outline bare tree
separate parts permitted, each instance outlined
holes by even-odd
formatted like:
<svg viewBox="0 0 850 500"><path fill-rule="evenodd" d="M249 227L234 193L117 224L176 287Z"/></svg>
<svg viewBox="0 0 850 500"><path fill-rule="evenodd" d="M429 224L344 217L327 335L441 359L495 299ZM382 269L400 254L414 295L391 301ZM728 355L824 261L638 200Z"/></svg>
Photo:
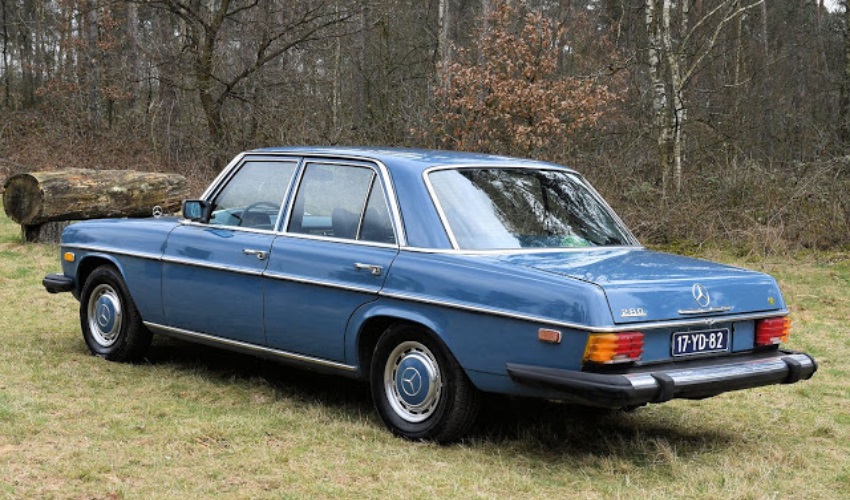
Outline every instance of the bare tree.
<svg viewBox="0 0 850 500"><path fill-rule="evenodd" d="M689 17L691 12L689 0L646 0L646 24L648 36L649 70L653 93L654 124L658 138L659 160L662 173L663 192L666 196L669 186L669 178L673 177L676 192L681 191L683 174L683 146L685 129L688 119L688 102L686 94L693 79L715 47L724 28L749 10L761 5L764 0L756 0L751 3L742 4L739 0L720 0L706 8L706 12L698 16L691 26ZM678 24L673 19L674 13L679 15Z"/></svg>
<svg viewBox="0 0 850 500"><path fill-rule="evenodd" d="M143 0L144 4L163 9L182 20L185 31L186 43L184 48L190 59L191 71L188 86L197 92L206 120L209 143L214 152L213 159L214 167L221 167L222 159L217 149L225 139L224 106L231 99L245 98L239 94L239 86L270 63L292 50L320 38L340 35L329 28L346 21L357 12L357 5L349 5L345 8L337 8L334 2L325 0L288 3L278 7L278 11L262 17L256 16L251 30L241 20L252 17L261 6L259 0L223 0L216 2L197 0ZM229 32L232 37L254 48L253 57L246 61L227 60L231 64L222 64L227 50L226 45L234 41L223 36L226 29L240 30L236 33Z"/></svg>

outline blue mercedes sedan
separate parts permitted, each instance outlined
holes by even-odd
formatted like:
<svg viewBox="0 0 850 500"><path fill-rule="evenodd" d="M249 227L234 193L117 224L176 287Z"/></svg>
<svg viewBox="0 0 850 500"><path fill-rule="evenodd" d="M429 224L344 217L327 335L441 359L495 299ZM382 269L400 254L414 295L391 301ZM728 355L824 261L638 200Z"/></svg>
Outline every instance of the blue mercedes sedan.
<svg viewBox="0 0 850 500"><path fill-rule="evenodd" d="M370 384L377 412L391 431L406 438L447 442L462 438L475 421L483 392L535 397L614 409L664 402L674 398L701 399L728 391L808 380L818 368L812 356L782 349L790 330L789 312L774 279L759 272L646 250L583 177L571 168L532 160L455 152L391 149L299 147L254 150L237 155L199 199L184 201L182 217L84 221L67 227L61 241L62 274L47 275L42 282L49 293L72 292L79 300L82 335L91 353L117 362L142 359L156 333L362 379Z"/></svg>

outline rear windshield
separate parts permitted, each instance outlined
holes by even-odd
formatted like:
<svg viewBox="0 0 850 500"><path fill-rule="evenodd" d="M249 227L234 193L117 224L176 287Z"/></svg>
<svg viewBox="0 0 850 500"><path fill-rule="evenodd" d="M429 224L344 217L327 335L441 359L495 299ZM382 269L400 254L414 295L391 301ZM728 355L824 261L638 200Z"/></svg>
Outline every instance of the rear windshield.
<svg viewBox="0 0 850 500"><path fill-rule="evenodd" d="M530 248L566 248L632 245L636 243L607 206L578 175L566 171L504 168L466 168L453 170L437 170L428 175L438 205L445 217L449 232L460 249L488 250Z"/></svg>

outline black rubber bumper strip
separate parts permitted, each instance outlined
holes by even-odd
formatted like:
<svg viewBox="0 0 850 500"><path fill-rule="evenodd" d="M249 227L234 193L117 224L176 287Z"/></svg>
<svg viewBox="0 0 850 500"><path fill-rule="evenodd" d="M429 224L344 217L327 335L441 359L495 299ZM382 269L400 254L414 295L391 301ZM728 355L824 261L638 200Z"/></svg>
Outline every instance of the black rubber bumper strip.
<svg viewBox="0 0 850 500"><path fill-rule="evenodd" d="M51 274L43 277L42 283L47 292L55 294L56 293L69 292L74 289L74 282L72 278L61 274Z"/></svg>
<svg viewBox="0 0 850 500"><path fill-rule="evenodd" d="M701 360L673 365L640 367L620 373L598 373L507 363L506 369L511 379L522 384L557 391L556 397L582 404L614 408L651 403L665 402L676 398L699 399L730 391L776 384L788 384L811 378L817 369L817 362L808 354L777 350L774 354L756 354L740 356L723 360Z"/></svg>

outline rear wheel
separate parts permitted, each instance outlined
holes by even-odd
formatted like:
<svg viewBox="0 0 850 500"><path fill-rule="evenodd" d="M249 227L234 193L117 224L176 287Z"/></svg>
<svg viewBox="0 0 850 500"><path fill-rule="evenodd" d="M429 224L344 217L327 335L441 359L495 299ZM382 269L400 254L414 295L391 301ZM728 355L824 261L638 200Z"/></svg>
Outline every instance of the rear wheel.
<svg viewBox="0 0 850 500"><path fill-rule="evenodd" d="M380 338L375 349L371 369L371 388L377 410L385 424L396 434L411 440L430 440L443 443L453 441L463 436L475 421L480 403L480 395L457 362L440 341L421 328L410 325L397 325L388 329Z"/></svg>
<svg viewBox="0 0 850 500"><path fill-rule="evenodd" d="M127 290L120 273L112 265L104 265L95 269L89 276L84 284L80 299L80 318L83 337L92 354L114 361L135 361L143 357L151 342L152 335L142 323L141 318Z"/></svg>

